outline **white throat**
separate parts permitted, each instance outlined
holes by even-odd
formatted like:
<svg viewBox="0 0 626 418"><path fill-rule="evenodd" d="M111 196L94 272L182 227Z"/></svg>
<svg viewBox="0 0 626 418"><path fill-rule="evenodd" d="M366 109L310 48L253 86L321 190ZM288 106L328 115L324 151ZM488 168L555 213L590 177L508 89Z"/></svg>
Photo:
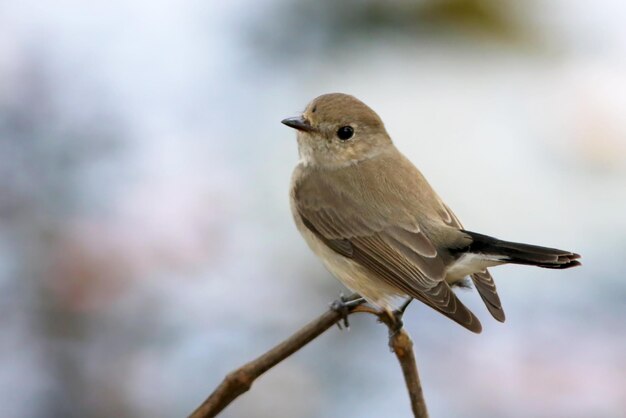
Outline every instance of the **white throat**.
<svg viewBox="0 0 626 418"><path fill-rule="evenodd" d="M328 148L322 151L313 149L310 145L299 141L299 153L300 159L299 163L305 166L314 166L332 169L345 167L357 164L363 161L375 158L383 154L390 152L394 147L391 143L376 147L371 148L365 152L351 158L345 158L345 155L338 157L334 157L333 150ZM324 154L322 158L319 157L322 152Z"/></svg>

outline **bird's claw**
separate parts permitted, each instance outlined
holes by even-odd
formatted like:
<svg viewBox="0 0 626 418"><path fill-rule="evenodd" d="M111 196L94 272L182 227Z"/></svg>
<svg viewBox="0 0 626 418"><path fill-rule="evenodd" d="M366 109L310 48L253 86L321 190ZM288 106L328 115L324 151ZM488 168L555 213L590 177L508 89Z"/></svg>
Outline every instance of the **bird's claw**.
<svg viewBox="0 0 626 418"><path fill-rule="evenodd" d="M340 330L344 328L348 330L350 329L349 319L348 318L352 308L361 304L365 301L363 298L350 299L346 297L342 292L339 298L330 304L330 308L335 311L341 314L341 320L337 324Z"/></svg>

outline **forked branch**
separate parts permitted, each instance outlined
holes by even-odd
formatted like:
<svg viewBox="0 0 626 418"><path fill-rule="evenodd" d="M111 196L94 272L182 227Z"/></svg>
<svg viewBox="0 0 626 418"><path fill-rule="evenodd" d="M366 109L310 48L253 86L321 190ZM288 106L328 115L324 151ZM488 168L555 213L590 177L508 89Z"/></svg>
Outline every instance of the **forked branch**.
<svg viewBox="0 0 626 418"><path fill-rule="evenodd" d="M411 339L398 318L386 312L381 312L360 304L358 295L353 295L346 299L348 304L343 311L332 307L326 312L306 325L294 334L262 355L228 374L220 384L198 408L188 418L205 418L214 417L238 397L249 390L253 382L264 373L306 345L325 331L342 320L348 315L359 312L373 314L389 327L389 344L398 359L402 369L409 394L413 413L416 418L424 418L428 416L413 352L413 344Z"/></svg>

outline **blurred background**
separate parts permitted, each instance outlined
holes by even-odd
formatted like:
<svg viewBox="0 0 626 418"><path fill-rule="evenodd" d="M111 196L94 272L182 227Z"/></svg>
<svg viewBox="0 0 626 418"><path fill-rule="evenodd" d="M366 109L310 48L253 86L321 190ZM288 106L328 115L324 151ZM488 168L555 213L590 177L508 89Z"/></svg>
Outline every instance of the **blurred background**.
<svg viewBox="0 0 626 418"><path fill-rule="evenodd" d="M200 404L227 372L265 351L327 308L343 289L307 248L294 227L288 205L289 178L298 158L294 132L279 123L284 117L296 115L317 95L337 91L356 95L380 114L397 146L416 164L469 229L508 239L574 250L583 254L583 267L566 272L506 266L493 270L508 319L504 325L492 320L475 292L462 291L461 298L482 319L484 332L476 336L419 303L411 305L404 321L413 338L427 403L433 417L626 417L626 3L614 0L531 0L436 0L264 1L131 0L43 2L26 0L0 2L0 417L184 417ZM349 333L334 328L257 381L251 390L224 411L223 417L411 417L400 369L387 347L386 329L368 316L354 317Z"/></svg>

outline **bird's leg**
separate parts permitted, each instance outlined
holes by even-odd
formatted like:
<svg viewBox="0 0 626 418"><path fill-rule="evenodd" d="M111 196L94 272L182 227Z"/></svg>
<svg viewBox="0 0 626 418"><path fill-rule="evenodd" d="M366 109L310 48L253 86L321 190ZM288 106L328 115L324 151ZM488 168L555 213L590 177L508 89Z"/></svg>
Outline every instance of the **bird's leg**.
<svg viewBox="0 0 626 418"><path fill-rule="evenodd" d="M388 323L389 331L389 335L390 339L398 333L403 326L402 318L407 308L413 299L414 298L408 298L398 309L391 311L387 309L382 313L387 316L389 321Z"/></svg>
<svg viewBox="0 0 626 418"><path fill-rule="evenodd" d="M402 312L398 312L401 310L396 310L392 311L388 309L384 309L381 313L381 315L385 315L387 320L381 319L381 322L385 322L388 326L389 330L389 335L390 339L396 334L398 333L403 326L402 316Z"/></svg>
<svg viewBox="0 0 626 418"><path fill-rule="evenodd" d="M344 296L342 292L339 298L330 304L330 308L335 311L340 313L342 316L342 321L336 323L341 330L343 321L343 326L347 329L349 329L349 323L348 316L352 308L357 306L365 302L365 299L361 297L357 294L354 294L348 297Z"/></svg>
<svg viewBox="0 0 626 418"><path fill-rule="evenodd" d="M409 297L398 309L393 311L393 315L398 318L401 319L410 303L412 302L413 298Z"/></svg>

